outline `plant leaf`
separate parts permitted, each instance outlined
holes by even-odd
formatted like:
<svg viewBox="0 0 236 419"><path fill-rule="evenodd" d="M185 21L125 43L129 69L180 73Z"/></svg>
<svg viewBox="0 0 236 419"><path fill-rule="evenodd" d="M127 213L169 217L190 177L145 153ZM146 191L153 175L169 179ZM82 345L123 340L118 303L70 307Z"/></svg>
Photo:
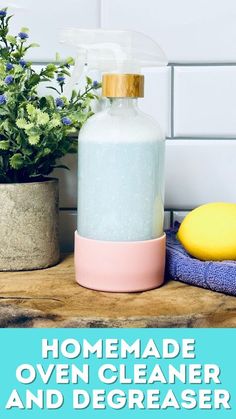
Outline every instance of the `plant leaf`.
<svg viewBox="0 0 236 419"><path fill-rule="evenodd" d="M23 156L19 153L16 153L15 155L14 153L10 159L10 166L14 169L18 170L22 168L24 164L24 160Z"/></svg>
<svg viewBox="0 0 236 419"><path fill-rule="evenodd" d="M0 114L1 116L8 115L9 115L9 111L8 110L4 108L0 108Z"/></svg>
<svg viewBox="0 0 236 419"><path fill-rule="evenodd" d="M74 65L75 63L75 62L74 58L70 56L71 57L67 57L66 59L66 63L70 65Z"/></svg>
<svg viewBox="0 0 236 419"><path fill-rule="evenodd" d="M9 141L7 140L2 140L4 141L0 141L0 150L8 150L10 145Z"/></svg>
<svg viewBox="0 0 236 419"><path fill-rule="evenodd" d="M16 120L16 124L18 128L23 129L27 128L27 122L25 118L20 118Z"/></svg>
<svg viewBox="0 0 236 419"><path fill-rule="evenodd" d="M46 125L49 121L49 115L45 112L39 111L41 110L37 110L37 121L39 125Z"/></svg>
<svg viewBox="0 0 236 419"><path fill-rule="evenodd" d="M21 32L28 33L29 32L29 28L27 27L22 27L20 31Z"/></svg>
<svg viewBox="0 0 236 419"><path fill-rule="evenodd" d="M93 82L91 78L87 76L86 79L88 85L91 85Z"/></svg>
<svg viewBox="0 0 236 419"><path fill-rule="evenodd" d="M32 87L36 86L40 81L40 77L39 75L34 73L30 78L28 81L29 86Z"/></svg>
<svg viewBox="0 0 236 419"><path fill-rule="evenodd" d="M50 86L46 86L46 88L51 89L55 91L60 95L62 93L60 92L54 87Z"/></svg>
<svg viewBox="0 0 236 419"><path fill-rule="evenodd" d="M16 45L17 42L15 37L11 35L7 35L6 37L7 41L9 41L11 44Z"/></svg>
<svg viewBox="0 0 236 419"><path fill-rule="evenodd" d="M6 20L6 24L8 24L9 20L13 17L13 15L9 15L11 16L8 16Z"/></svg>
<svg viewBox="0 0 236 419"><path fill-rule="evenodd" d="M28 115L31 116L35 115L36 113L36 108L31 104L27 104L26 108L27 110Z"/></svg>
<svg viewBox="0 0 236 419"><path fill-rule="evenodd" d="M36 43L32 43L27 47L30 48L40 47L40 44Z"/></svg>
<svg viewBox="0 0 236 419"><path fill-rule="evenodd" d="M61 58L59 53L57 52L55 56L56 62L60 62Z"/></svg>
<svg viewBox="0 0 236 419"><path fill-rule="evenodd" d="M54 118L50 120L49 125L50 130L51 128L55 128L61 125L61 122L59 118Z"/></svg>
<svg viewBox="0 0 236 419"><path fill-rule="evenodd" d="M57 68L55 64L51 63L49 63L46 67L46 72L48 70L49 71L53 71L54 72Z"/></svg>
<svg viewBox="0 0 236 419"><path fill-rule="evenodd" d="M28 140L31 145L35 145L38 144L38 143L40 139L40 138L39 134L35 134L37 135L30 135L28 138Z"/></svg>

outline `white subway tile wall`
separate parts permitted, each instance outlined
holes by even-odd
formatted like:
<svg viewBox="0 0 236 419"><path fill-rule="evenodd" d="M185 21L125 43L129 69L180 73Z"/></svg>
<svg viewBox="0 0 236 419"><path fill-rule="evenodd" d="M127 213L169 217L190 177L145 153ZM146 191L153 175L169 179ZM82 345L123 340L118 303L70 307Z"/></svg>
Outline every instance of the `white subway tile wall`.
<svg viewBox="0 0 236 419"><path fill-rule="evenodd" d="M69 47L61 44L61 31L69 27L94 28L99 27L100 21L100 0L42 0L0 0L0 8L8 6L10 12L12 12L15 16L11 24L12 31L19 32L22 26L30 28L30 37L32 41L40 44L41 48L35 48L30 51L29 58L37 62L51 61L55 59L55 53L57 52L64 56L70 55L75 52Z"/></svg>
<svg viewBox="0 0 236 419"><path fill-rule="evenodd" d="M236 66L212 66L180 67L176 66L174 70L174 135L180 137L198 136L221 137L232 137L236 138Z"/></svg>
<svg viewBox="0 0 236 419"><path fill-rule="evenodd" d="M171 139L167 141L166 164L166 170L165 207L169 209L191 209L199 205L210 202L217 201L236 202L235 183L236 185L236 140L194 139L196 140L180 139Z"/></svg>
<svg viewBox="0 0 236 419"><path fill-rule="evenodd" d="M154 117L156 119L158 116L158 121L164 133L167 137L171 136L171 70L170 66L165 68L160 68L154 69L146 68L143 72L145 79L145 97L139 100L140 109Z"/></svg>
<svg viewBox="0 0 236 419"><path fill-rule="evenodd" d="M112 28L131 29L146 33L158 41L167 54L169 61L186 63L197 62L228 62L235 61L236 47L234 40L236 35L236 27L235 23L236 11L236 7L235 0L134 0L101 0L101 23L104 28Z"/></svg>
<svg viewBox="0 0 236 419"><path fill-rule="evenodd" d="M152 37L159 43L166 53L169 61L169 67L161 69L146 69L146 98L140 101L141 108L157 119L167 137L166 172L165 226L167 227L175 220L181 221L185 212L203 203L213 201L225 201L236 202L235 186L236 182L236 41L236 4L235 0L162 0L60 0L41 1L27 0L9 0L7 4L16 17L11 29L17 33L22 26L29 26L31 39L41 44L41 48L35 48L29 58L39 65L53 60L57 50L64 56L74 54L70 48L60 44L60 31L66 27L127 29L131 29L143 32ZM76 156L67 156L63 161L71 170L55 170L53 175L60 177L61 243L63 251L73 250L73 233L76 227L77 206L76 175ZM0 0L0 7L4 7L7 2Z"/></svg>

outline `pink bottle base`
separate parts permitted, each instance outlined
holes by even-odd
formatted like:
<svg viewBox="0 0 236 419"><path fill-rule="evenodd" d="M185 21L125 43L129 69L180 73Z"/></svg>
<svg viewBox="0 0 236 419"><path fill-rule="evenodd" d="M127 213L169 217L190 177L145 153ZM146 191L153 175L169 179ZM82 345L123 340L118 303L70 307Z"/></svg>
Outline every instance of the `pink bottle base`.
<svg viewBox="0 0 236 419"><path fill-rule="evenodd" d="M164 280L165 260L165 252L166 238L165 234L160 238L151 240L134 242L117 242L93 240L81 237L76 230L75 235L75 260L76 280L81 286L95 290L111 292L135 292L153 289L161 286Z"/></svg>

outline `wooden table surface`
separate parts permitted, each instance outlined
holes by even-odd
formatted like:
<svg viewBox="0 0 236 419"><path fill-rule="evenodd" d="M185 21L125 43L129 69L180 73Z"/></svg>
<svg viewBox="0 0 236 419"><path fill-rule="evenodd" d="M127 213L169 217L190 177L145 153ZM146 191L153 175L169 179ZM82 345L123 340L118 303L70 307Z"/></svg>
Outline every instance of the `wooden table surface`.
<svg viewBox="0 0 236 419"><path fill-rule="evenodd" d="M66 255L60 264L49 269L27 272L0 272L0 327L236 327L236 298L213 292L174 281L168 281L162 288L150 291L130 294L114 294L89 290L81 287L75 283L74 274L73 255Z"/></svg>

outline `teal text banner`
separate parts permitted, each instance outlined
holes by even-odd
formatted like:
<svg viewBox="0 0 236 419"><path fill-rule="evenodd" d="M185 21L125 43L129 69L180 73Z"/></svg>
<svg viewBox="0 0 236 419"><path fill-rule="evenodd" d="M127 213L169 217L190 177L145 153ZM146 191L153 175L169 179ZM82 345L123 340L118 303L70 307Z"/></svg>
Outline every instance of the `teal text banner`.
<svg viewBox="0 0 236 419"><path fill-rule="evenodd" d="M167 419L184 418L200 419L236 418L236 330L232 329L0 329L0 418L18 419L23 418L69 418L126 418L159 418Z"/></svg>

